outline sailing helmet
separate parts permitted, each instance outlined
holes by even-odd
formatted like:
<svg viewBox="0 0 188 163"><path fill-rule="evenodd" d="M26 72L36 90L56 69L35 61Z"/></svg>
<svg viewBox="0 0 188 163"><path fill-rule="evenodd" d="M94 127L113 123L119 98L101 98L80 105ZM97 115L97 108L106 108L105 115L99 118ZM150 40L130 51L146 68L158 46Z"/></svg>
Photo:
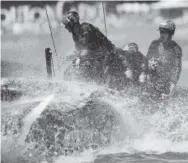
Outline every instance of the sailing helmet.
<svg viewBox="0 0 188 163"><path fill-rule="evenodd" d="M173 35L175 31L176 27L174 22L171 20L167 20L162 22L159 24L159 31L163 30L161 29L166 29L167 30Z"/></svg>
<svg viewBox="0 0 188 163"><path fill-rule="evenodd" d="M133 42L126 44L123 46L123 50L126 51L138 52L138 44L137 44Z"/></svg>
<svg viewBox="0 0 188 163"><path fill-rule="evenodd" d="M69 12L65 14L64 14L62 22L65 26L66 25L70 23L74 24L79 23L79 16L77 12L75 11L71 11Z"/></svg>

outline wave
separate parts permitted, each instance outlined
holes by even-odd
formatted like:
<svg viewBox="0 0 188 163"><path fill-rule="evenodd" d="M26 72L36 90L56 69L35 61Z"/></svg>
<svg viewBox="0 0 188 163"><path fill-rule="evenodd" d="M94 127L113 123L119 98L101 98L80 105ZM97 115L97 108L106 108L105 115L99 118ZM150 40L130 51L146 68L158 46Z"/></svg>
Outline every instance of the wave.
<svg viewBox="0 0 188 163"><path fill-rule="evenodd" d="M114 137L110 137L111 141L104 143L99 141L96 147L91 146L63 156L54 155L56 162L73 162L75 157L78 162L92 162L92 160L97 159L101 155L105 156L106 155L122 153L134 154L143 153L152 155L153 154L162 154L170 152L177 153L188 153L188 89L177 88L176 94L168 100L158 101L153 100L142 97L137 94L128 94L127 92L121 93L110 90L102 86L99 86L93 83L86 83L75 81L51 81L45 80L11 79L5 78L3 82L16 88L23 91L25 95L15 102L18 104L13 106L14 102L6 103L2 103L2 143L6 149L8 148L8 144L14 143L20 137L25 117L29 115L30 112L40 104L44 97L54 94L54 98L49 106L32 123L30 129L30 135L33 127L33 132L37 132L35 125L39 124L39 121L43 115L55 113L53 110L58 110L57 114L68 115L69 111L73 111L69 118L77 127L73 128L71 133L74 134L82 132L82 127L87 126L85 122L94 122L96 123L93 129L97 129L97 121L102 123L102 119L106 117L108 110L114 116L115 126L118 126L118 130L114 129L113 132L116 133ZM83 108L92 98L99 104L91 108L96 111L97 117L93 116L93 112L87 111L88 115L84 118L90 118L90 120L75 122L72 120L81 120L76 108ZM24 152L29 149L28 155L30 154L31 144L26 142L21 153L23 155ZM42 146L42 141L35 141L34 146ZM105 131L109 131L108 127L100 132L105 137ZM105 121L107 127L112 121ZM85 133L92 131L88 128L86 128ZM3 155L10 153L5 149ZM106 110L100 106L108 106ZM106 141L102 138L98 135L100 140ZM104 126L98 123L98 126ZM76 135L76 141L79 139Z"/></svg>

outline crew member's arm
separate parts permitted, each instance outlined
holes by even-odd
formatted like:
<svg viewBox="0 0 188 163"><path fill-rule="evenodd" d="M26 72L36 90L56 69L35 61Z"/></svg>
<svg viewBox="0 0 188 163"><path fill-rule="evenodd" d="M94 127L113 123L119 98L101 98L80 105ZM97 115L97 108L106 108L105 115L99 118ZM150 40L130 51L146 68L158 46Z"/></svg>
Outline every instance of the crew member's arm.
<svg viewBox="0 0 188 163"><path fill-rule="evenodd" d="M85 49L91 50L95 50L99 47L97 47L98 40L96 40L96 37L95 30L91 24L86 23L82 25L80 37L80 41L83 46L83 49L85 46Z"/></svg>
<svg viewBox="0 0 188 163"><path fill-rule="evenodd" d="M133 80L133 71L131 65L131 63L129 63L128 59L125 54L125 58L124 56L122 63L123 62L124 69L125 69L124 73L127 78L131 80ZM125 53L126 53L126 52L125 51Z"/></svg>
<svg viewBox="0 0 188 163"><path fill-rule="evenodd" d="M133 73L132 69L128 67L124 73L127 78L131 80L133 80Z"/></svg>
<svg viewBox="0 0 188 163"><path fill-rule="evenodd" d="M109 72L111 65L112 67L113 58L113 54L109 52L107 52L106 54L105 52L103 67L103 71L104 75L107 75Z"/></svg>
<svg viewBox="0 0 188 163"><path fill-rule="evenodd" d="M143 62L141 65L141 73L139 77L139 82L141 83L145 83L147 79L147 63L145 58L144 57Z"/></svg>
<svg viewBox="0 0 188 163"><path fill-rule="evenodd" d="M74 57L75 55L75 59L73 61L73 65L78 66L80 63L80 55L81 51L79 47L75 44L75 49L71 52Z"/></svg>
<svg viewBox="0 0 188 163"><path fill-rule="evenodd" d="M177 46L174 48L176 56L175 61L175 65L173 69L173 73L174 72L171 79L170 93L173 92L174 89L180 77L181 72L182 68L182 51L180 47L178 46Z"/></svg>
<svg viewBox="0 0 188 163"><path fill-rule="evenodd" d="M153 40L148 49L148 51L146 57L145 64L146 62L146 80L149 81L151 80L151 72L150 70L152 70L153 72L154 68L152 63L151 65L151 60L153 63L153 59L157 58L158 56L158 51L157 53L158 49L159 42L158 40L154 40L154 42Z"/></svg>
<svg viewBox="0 0 188 163"><path fill-rule="evenodd" d="M152 42L149 47L148 50L146 57L146 58L148 61L153 58L156 53L156 48L157 50L156 43L158 41L155 40L153 41Z"/></svg>

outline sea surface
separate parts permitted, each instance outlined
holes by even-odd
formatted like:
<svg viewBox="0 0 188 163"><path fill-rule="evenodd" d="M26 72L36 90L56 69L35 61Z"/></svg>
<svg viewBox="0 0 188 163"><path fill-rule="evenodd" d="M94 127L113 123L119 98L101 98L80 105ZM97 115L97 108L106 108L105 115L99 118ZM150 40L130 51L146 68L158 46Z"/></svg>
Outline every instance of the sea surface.
<svg viewBox="0 0 188 163"><path fill-rule="evenodd" d="M131 89L123 91L121 93L110 90L104 86L98 86L93 83L85 83L77 81L43 80L39 80L19 78L2 78L2 84L7 84L17 90L21 90L23 94L19 99L11 102L2 102L1 114L2 118L2 127L1 131L2 141L2 161L9 163L36 162L73 163L93 163L153 163L188 163L188 90L185 88L178 87L174 96L169 99L156 101L148 98L142 97L140 95L131 93ZM62 102L66 103L66 106L83 106L85 101L91 94L96 92L100 92L100 99L112 107L114 111L120 116L118 118L121 122L121 129L118 136L122 138L118 140L114 138L109 144L99 146L94 149L90 147L79 152L77 151L67 155L52 156L50 161L44 158L43 159L39 153L31 153L24 157L24 152L29 153L28 143L24 141L27 136L32 125L41 115L48 106L55 104L56 109L58 110L58 104ZM8 128L5 128L6 124L10 124ZM40 142L38 142L38 146L41 146ZM15 122L18 117L19 120Z"/></svg>

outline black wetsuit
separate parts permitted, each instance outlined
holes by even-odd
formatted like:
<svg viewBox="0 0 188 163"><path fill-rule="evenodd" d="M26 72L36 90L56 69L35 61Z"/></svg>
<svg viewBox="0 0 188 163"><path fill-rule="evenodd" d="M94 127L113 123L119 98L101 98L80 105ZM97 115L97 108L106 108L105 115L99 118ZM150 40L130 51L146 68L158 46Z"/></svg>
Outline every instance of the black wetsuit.
<svg viewBox="0 0 188 163"><path fill-rule="evenodd" d="M108 54L105 59L105 66L106 70L105 77L107 80L108 85L112 88L121 89L126 85L127 81L126 77L124 73L129 66L130 68L130 65L127 58L127 53L120 48L115 48L113 52Z"/></svg>
<svg viewBox="0 0 188 163"><path fill-rule="evenodd" d="M137 52L125 52L127 53L126 57L127 55L128 68L130 68L133 72L133 81L134 83L138 83L140 74L142 73L140 72L146 72L147 66L146 67L147 62L146 64L146 59L144 55L140 52L139 51Z"/></svg>
<svg viewBox="0 0 188 163"><path fill-rule="evenodd" d="M149 70L149 74L151 77L151 82L153 90L159 94L163 94L162 93L168 94L170 90L170 84L172 83L176 85L179 79L181 71L182 63L182 59L181 61L182 55L182 51L180 47L176 42L172 40L166 43L161 43L163 42L159 39L153 41L150 46L146 57L148 61L151 59L158 59L159 61L159 66L155 69L157 70Z"/></svg>
<svg viewBox="0 0 188 163"><path fill-rule="evenodd" d="M72 32L73 39L75 43L76 49L79 55L80 60L80 64L85 76L92 79L103 78L104 66L104 61L106 56L113 51L114 47L114 46L100 30L96 27L91 24L87 23L82 23L80 26L79 32L75 34L73 33ZM86 50L86 53L83 57L82 55L82 51ZM86 65L85 63L87 60L89 64Z"/></svg>

